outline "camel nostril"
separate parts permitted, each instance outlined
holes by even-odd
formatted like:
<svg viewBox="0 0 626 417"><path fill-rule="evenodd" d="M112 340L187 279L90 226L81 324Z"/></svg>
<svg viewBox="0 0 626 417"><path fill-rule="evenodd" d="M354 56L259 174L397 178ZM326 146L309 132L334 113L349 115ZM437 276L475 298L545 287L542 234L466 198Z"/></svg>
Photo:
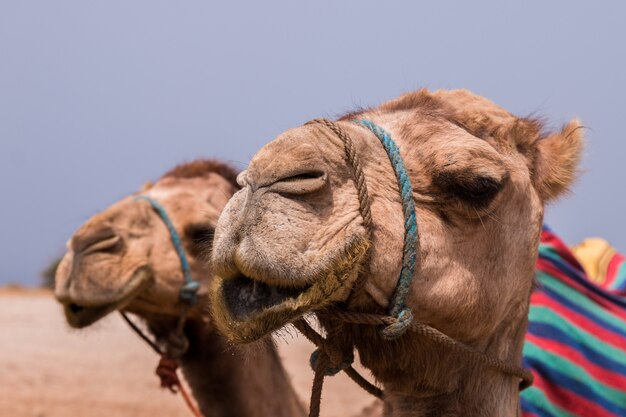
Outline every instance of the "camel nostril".
<svg viewBox="0 0 626 417"><path fill-rule="evenodd" d="M247 170L244 170L237 176L236 181L238 185L242 188L245 188L248 184L249 183L246 174L247 176Z"/></svg>
<svg viewBox="0 0 626 417"><path fill-rule="evenodd" d="M84 310L84 307L81 306L77 304L71 303L68 306L69 310L74 314L77 314Z"/></svg>
<svg viewBox="0 0 626 417"><path fill-rule="evenodd" d="M123 245L122 238L118 235L114 235L104 239L93 242L83 250L82 255L86 255L91 253L100 252L114 252L121 249Z"/></svg>
<svg viewBox="0 0 626 417"><path fill-rule="evenodd" d="M316 170L311 170L284 177L281 179L270 185L270 189L275 192L285 194L301 195L315 192L323 188L328 183L328 176L324 171Z"/></svg>

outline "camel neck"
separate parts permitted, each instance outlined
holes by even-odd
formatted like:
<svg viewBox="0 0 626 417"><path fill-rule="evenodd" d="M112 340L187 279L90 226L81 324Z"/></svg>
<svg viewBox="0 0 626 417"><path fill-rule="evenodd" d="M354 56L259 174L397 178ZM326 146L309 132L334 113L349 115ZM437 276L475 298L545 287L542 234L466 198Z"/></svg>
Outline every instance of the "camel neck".
<svg viewBox="0 0 626 417"><path fill-rule="evenodd" d="M519 405L519 379L502 373L497 370L480 365L459 354L448 351L439 344L409 332L397 340L383 340L378 329L367 326L349 326L348 334L357 348L362 362L383 386L385 393L385 417L514 417L518 415ZM521 353L526 323L522 318L517 326L507 325L488 340L475 346L493 356L515 363L521 363Z"/></svg>
<svg viewBox="0 0 626 417"><path fill-rule="evenodd" d="M406 392L407 385L396 382L385 384L385 417L508 417L515 417L519 415L519 397L516 383L509 378L503 378L497 375L489 378L479 375L473 376L469 372L454 390L446 392L440 392L432 388L420 388L410 393Z"/></svg>
<svg viewBox="0 0 626 417"><path fill-rule="evenodd" d="M250 417L275 416L280 417L305 416L304 411L284 369L271 339L265 339L251 346L232 346L218 333L199 322L188 322L185 332L189 342L189 350L181 359L181 368L199 406L205 417L226 417L245 416Z"/></svg>

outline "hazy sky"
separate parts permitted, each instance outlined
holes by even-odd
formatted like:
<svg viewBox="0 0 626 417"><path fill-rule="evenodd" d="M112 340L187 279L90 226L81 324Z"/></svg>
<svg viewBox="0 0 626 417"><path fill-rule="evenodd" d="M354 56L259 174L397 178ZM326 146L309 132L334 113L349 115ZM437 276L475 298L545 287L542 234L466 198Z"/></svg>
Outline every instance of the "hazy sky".
<svg viewBox="0 0 626 417"><path fill-rule="evenodd" d="M218 157L242 167L262 145L284 130L319 116L333 116L359 105L373 105L415 88L466 88L487 97L518 115L542 115L555 128L578 115L589 128L583 175L572 195L549 208L547 222L571 244L589 235L601 235L626 252L625 137L621 127L626 109L625 2L523 1L291 1L127 1L33 1L0 1L0 246L0 282L37 283L45 265L63 252L66 239L88 217L181 161L202 157Z"/></svg>

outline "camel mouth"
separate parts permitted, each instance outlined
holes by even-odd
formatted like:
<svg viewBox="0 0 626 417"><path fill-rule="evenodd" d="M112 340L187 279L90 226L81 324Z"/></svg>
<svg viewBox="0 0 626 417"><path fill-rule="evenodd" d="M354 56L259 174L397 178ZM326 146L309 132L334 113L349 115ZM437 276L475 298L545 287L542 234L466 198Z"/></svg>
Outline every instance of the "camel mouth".
<svg viewBox="0 0 626 417"><path fill-rule="evenodd" d="M359 239L350 243L343 254L330 264L328 270L313 281L299 286L284 286L268 283L269 279L260 279L238 272L232 275L215 277L211 284L211 311L216 325L227 338L236 343L249 343L268 335L297 320L307 313L321 310L336 302L341 302L347 299L360 273L362 261L365 257L369 246L369 240Z"/></svg>
<svg viewBox="0 0 626 417"><path fill-rule="evenodd" d="M235 277L228 280L224 283L223 290L224 299L229 310L235 319L240 320L248 319L256 313L261 311L281 304L290 300L294 300L309 289L312 285L307 285L300 287L288 287L273 285L251 278L239 272Z"/></svg>
<svg viewBox="0 0 626 417"><path fill-rule="evenodd" d="M79 329L87 327L93 324L106 316L113 311L123 309L147 287L151 282L151 275L144 267L134 272L128 283L121 292L115 299L108 301L92 303L87 300L81 298L81 300L67 298L60 300L63 306L65 316L67 322L71 327Z"/></svg>
<svg viewBox="0 0 626 417"><path fill-rule="evenodd" d="M117 304L116 302L104 305L98 307L86 306L74 303L70 303L64 304L64 312L68 323L71 327L80 329L89 326L107 315L111 312L117 309Z"/></svg>

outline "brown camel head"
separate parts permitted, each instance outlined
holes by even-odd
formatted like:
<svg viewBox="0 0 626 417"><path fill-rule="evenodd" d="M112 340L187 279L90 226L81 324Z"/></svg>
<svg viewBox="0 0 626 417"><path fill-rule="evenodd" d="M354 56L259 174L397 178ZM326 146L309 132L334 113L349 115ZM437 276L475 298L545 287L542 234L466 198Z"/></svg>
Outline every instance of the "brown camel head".
<svg viewBox="0 0 626 417"><path fill-rule="evenodd" d="M63 304L68 324L78 328L88 326L113 311L123 309L145 317L152 315L173 316L180 314L179 291L184 282L179 258L170 239L170 235L163 221L147 201L135 198L140 194L152 197L164 207L180 236L190 264L192 276L202 284L198 294L201 302L206 296L208 279L211 273L206 261L199 254L210 250L214 228L221 211L237 187L235 181L236 173L230 168L217 161L197 161L176 167L153 185L146 186L141 192L126 197L91 218L76 231L67 244L68 250L56 273L55 297ZM190 312L191 316L201 316L203 303L199 302Z"/></svg>
<svg viewBox="0 0 626 417"><path fill-rule="evenodd" d="M243 189L232 198L218 221L212 262L219 276L213 287L213 312L222 331L236 341L251 341L282 326L308 312L321 310L332 304L347 302L352 310L385 312L398 281L403 249L403 212L395 174L383 146L370 130L352 121L365 118L385 129L397 143L411 179L419 229L419 261L407 301L415 317L463 341L478 340L494 331L503 317L518 317L523 321L529 297L545 203L564 193L575 177L583 143L579 121L573 120L557 133L546 134L537 120L516 117L487 100L466 91L419 91L399 97L376 108L348 115L337 123L351 137L362 162L372 210L373 227L370 233L363 225L353 171L346 161L343 142L326 127L315 123L287 131L261 149L238 179Z"/></svg>

